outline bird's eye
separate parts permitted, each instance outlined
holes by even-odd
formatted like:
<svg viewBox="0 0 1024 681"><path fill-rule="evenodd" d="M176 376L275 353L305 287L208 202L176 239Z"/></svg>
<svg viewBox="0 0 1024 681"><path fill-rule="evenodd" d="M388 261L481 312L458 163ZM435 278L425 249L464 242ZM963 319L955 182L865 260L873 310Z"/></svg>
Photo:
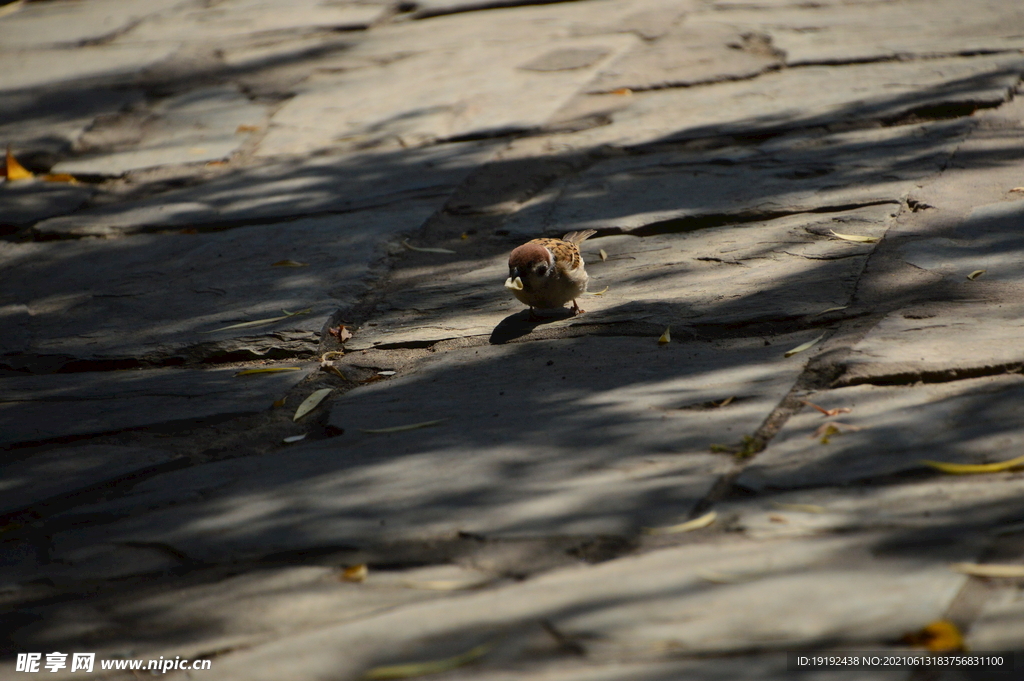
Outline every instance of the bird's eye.
<svg viewBox="0 0 1024 681"><path fill-rule="evenodd" d="M543 265L541 265L536 268L536 272L537 276L544 276L547 272L547 267Z"/></svg>

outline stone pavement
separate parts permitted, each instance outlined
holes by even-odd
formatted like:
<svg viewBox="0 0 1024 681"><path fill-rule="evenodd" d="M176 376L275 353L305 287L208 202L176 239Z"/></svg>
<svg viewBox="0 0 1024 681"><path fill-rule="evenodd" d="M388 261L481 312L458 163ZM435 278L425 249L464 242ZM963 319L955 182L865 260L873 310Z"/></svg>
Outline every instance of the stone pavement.
<svg viewBox="0 0 1024 681"><path fill-rule="evenodd" d="M340 681L373 678L377 667L440 660L438 679L525 681L961 679L990 677L902 670L788 672L786 650L907 650L901 639L942 618L955 622L972 650L1024 651L1024 593L1020 579L972 577L950 568L954 562L1024 564L1024 472L944 476L920 459L977 465L1020 457L1024 448L1024 6L1016 0L589 0L534 3L523 0L39 0L0 4L0 141L36 177L0 182L0 679L15 679L18 652L96 652L98 659L211 658L211 672L172 672L166 679ZM527 239L596 228L583 250L592 284L583 315L533 322L502 287L508 252ZM306 416L294 417L300 402L324 388L330 395ZM89 678L139 678L98 668ZM84 679L68 665L47 677ZM365 563L365 581L345 578Z"/></svg>

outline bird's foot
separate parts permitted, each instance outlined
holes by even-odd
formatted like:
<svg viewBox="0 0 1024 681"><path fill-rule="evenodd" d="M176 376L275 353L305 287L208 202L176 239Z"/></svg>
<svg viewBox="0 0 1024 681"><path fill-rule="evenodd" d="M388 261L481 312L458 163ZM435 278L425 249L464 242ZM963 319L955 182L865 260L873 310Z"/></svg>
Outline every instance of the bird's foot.
<svg viewBox="0 0 1024 681"><path fill-rule="evenodd" d="M581 309L578 304L576 300L572 300L573 304L571 308L570 308L574 316L580 315L586 311Z"/></svg>

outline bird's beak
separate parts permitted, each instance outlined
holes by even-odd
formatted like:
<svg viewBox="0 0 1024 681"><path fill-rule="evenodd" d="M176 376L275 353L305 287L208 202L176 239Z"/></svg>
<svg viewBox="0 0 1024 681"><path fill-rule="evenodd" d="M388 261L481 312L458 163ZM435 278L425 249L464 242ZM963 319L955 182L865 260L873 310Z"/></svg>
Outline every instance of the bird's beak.
<svg viewBox="0 0 1024 681"><path fill-rule="evenodd" d="M521 278L518 276L514 277L514 278L510 276L504 283L505 288L511 291L521 291L524 287Z"/></svg>

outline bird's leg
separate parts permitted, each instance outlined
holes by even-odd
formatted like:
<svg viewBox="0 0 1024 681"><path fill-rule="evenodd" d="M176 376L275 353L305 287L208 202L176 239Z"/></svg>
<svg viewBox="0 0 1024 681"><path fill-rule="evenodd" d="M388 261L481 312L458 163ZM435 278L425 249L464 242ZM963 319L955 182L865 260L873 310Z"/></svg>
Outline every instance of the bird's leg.
<svg viewBox="0 0 1024 681"><path fill-rule="evenodd" d="M528 321L533 322L538 322L543 321L543 317L537 315L534 307L530 306L529 309L529 314Z"/></svg>
<svg viewBox="0 0 1024 681"><path fill-rule="evenodd" d="M574 316L581 314L585 312L585 310L581 309L578 304L575 298L572 302L571 312L572 311Z"/></svg>

